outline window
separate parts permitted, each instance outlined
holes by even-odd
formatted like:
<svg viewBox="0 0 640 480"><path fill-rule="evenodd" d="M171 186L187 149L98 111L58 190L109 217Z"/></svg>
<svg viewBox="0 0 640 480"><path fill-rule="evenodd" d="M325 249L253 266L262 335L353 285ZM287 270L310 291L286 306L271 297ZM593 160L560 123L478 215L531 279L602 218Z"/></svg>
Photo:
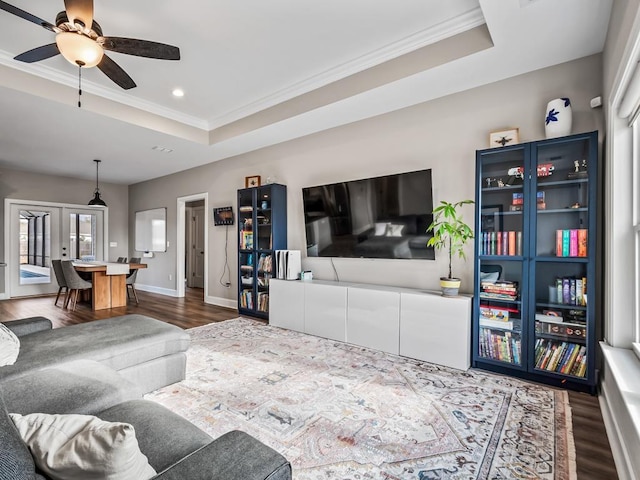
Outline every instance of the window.
<svg viewBox="0 0 640 480"><path fill-rule="evenodd" d="M70 235L70 246L71 258L76 259L96 260L96 215L90 214L70 213L69 233Z"/></svg>

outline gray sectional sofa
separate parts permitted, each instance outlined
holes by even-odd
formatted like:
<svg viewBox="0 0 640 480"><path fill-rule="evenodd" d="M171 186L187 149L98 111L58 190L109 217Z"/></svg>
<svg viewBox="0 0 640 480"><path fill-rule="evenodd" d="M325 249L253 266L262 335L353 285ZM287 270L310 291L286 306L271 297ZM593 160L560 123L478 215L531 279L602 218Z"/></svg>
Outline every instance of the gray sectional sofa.
<svg viewBox="0 0 640 480"><path fill-rule="evenodd" d="M214 439L186 420L158 404L142 399L142 394L184 379L189 335L179 328L142 315L126 315L52 330L50 321L42 317L2 322L20 338L20 353L14 365L0 367L0 480L38 479L47 478L37 469L31 454L8 415L36 413L93 415L105 421L127 423L133 425L140 450L157 473L156 479L246 480L250 479L291 480L291 465L282 455L245 433L233 431Z"/></svg>

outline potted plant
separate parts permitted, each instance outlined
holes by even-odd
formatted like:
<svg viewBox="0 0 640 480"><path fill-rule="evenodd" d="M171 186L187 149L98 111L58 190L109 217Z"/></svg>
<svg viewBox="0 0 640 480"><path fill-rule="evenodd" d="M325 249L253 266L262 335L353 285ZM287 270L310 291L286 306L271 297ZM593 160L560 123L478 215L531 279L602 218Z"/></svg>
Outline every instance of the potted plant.
<svg viewBox="0 0 640 480"><path fill-rule="evenodd" d="M427 241L427 246L431 246L437 249L448 249L448 276L440 278L440 283L444 296L457 296L461 280L452 276L452 259L454 255L464 259L466 258L464 248L467 241L474 238L473 229L462 220L461 215L458 210L463 206L469 204L473 204L474 200L463 200L456 203L441 201L441 204L433 210L433 220L426 232L430 232L434 235Z"/></svg>

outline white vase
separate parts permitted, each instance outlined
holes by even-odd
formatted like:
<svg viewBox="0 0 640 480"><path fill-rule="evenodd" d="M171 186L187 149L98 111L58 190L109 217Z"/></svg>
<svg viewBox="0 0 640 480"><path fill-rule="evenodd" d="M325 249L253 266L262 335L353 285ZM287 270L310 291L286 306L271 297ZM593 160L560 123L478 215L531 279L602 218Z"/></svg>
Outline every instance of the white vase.
<svg viewBox="0 0 640 480"><path fill-rule="evenodd" d="M554 138L568 135L571 133L572 123L572 110L569 98L558 98L550 101L547 105L545 120L545 132L546 138Z"/></svg>

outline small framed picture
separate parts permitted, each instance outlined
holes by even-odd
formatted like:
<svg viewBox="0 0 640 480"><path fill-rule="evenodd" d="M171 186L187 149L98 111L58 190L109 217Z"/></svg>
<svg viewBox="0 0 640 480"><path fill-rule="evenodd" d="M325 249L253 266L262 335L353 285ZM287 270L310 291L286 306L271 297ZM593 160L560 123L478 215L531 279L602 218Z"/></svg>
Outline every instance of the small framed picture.
<svg viewBox="0 0 640 480"><path fill-rule="evenodd" d="M519 128L511 128L498 131L490 132L489 137L489 146L490 148L516 144L519 143Z"/></svg>
<svg viewBox="0 0 640 480"><path fill-rule="evenodd" d="M261 177L258 175L254 176L251 176L245 177L245 188L261 186Z"/></svg>

